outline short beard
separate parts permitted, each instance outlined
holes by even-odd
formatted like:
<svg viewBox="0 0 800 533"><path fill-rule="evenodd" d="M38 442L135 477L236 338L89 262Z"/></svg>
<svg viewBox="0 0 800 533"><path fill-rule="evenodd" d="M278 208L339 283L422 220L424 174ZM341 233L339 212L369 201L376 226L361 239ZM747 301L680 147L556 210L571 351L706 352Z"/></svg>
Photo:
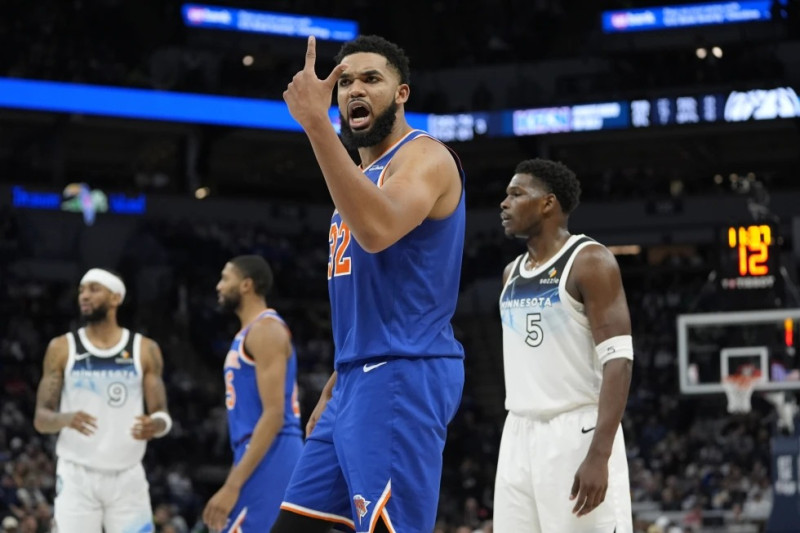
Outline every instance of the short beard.
<svg viewBox="0 0 800 533"><path fill-rule="evenodd" d="M372 126L365 131L356 131L351 128L344 116L340 112L341 139L347 148L353 150L364 147L371 147L380 143L388 137L392 130L396 121L396 113L399 105L393 100L385 111L375 117Z"/></svg>
<svg viewBox="0 0 800 533"><path fill-rule="evenodd" d="M237 293L230 294L232 295L222 297L222 301L219 303L221 310L228 312L236 312L241 304L241 295Z"/></svg>
<svg viewBox="0 0 800 533"><path fill-rule="evenodd" d="M107 305L103 305L91 311L87 314L83 314L82 317L83 321L88 324L95 324L103 321L107 319L109 309Z"/></svg>

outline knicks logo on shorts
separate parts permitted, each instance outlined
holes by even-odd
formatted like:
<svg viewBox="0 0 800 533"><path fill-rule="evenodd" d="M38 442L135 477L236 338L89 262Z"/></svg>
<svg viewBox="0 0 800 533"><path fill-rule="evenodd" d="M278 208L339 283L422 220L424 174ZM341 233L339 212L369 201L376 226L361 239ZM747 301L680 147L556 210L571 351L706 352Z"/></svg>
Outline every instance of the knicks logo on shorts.
<svg viewBox="0 0 800 533"><path fill-rule="evenodd" d="M361 523L362 518L366 516L368 512L367 508L371 501L367 501L362 495L358 494L353 497L354 503L359 520L359 526Z"/></svg>

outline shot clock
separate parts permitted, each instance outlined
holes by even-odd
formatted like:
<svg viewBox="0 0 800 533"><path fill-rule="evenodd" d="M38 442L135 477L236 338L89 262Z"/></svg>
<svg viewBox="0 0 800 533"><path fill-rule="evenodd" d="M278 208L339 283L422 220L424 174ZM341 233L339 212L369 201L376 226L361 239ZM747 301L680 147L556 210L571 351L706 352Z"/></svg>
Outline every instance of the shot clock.
<svg viewBox="0 0 800 533"><path fill-rule="evenodd" d="M742 291L754 296L756 292L774 292L779 276L778 268L779 250L777 227L770 224L744 223L742 224L732 224L724 228L720 244L721 253L719 273L721 288L727 291Z"/></svg>
<svg viewBox="0 0 800 533"><path fill-rule="evenodd" d="M748 276L755 277L771 275L771 260L773 256L772 247L774 240L772 227L766 224L756 225L752 224L747 226L730 226L727 231L729 248L736 250L737 258L738 274L743 277Z"/></svg>

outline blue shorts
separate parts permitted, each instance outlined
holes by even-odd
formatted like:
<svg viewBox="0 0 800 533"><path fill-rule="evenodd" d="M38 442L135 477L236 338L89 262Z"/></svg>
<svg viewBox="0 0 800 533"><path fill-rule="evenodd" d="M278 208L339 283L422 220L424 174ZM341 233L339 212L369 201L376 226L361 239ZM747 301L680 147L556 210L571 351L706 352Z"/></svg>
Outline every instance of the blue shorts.
<svg viewBox="0 0 800 533"><path fill-rule="evenodd" d="M442 454L446 438L446 427L458 409L464 382L464 370L462 358L387 358L349 363L339 368L333 395L307 442L287 490L282 509L348 526L358 532L372 532L381 517L391 532L414 533L431 533L435 525L442 469Z"/></svg>
<svg viewBox="0 0 800 533"><path fill-rule="evenodd" d="M223 533L245 533L269 531L277 517L284 494L295 466L301 454L303 447L302 437L298 435L278 435L263 459L243 486L236 504L228 517ZM234 452L234 464L238 463L246 451L249 441L239 445Z"/></svg>

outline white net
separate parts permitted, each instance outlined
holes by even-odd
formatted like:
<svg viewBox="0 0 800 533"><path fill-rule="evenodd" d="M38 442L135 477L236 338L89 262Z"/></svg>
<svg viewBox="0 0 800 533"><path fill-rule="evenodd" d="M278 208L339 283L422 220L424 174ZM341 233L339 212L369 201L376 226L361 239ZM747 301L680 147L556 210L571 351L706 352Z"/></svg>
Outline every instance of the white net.
<svg viewBox="0 0 800 533"><path fill-rule="evenodd" d="M759 379L757 376L730 376L722 381L722 385L724 389L728 402L728 413L747 413L751 411L751 399L754 388Z"/></svg>

